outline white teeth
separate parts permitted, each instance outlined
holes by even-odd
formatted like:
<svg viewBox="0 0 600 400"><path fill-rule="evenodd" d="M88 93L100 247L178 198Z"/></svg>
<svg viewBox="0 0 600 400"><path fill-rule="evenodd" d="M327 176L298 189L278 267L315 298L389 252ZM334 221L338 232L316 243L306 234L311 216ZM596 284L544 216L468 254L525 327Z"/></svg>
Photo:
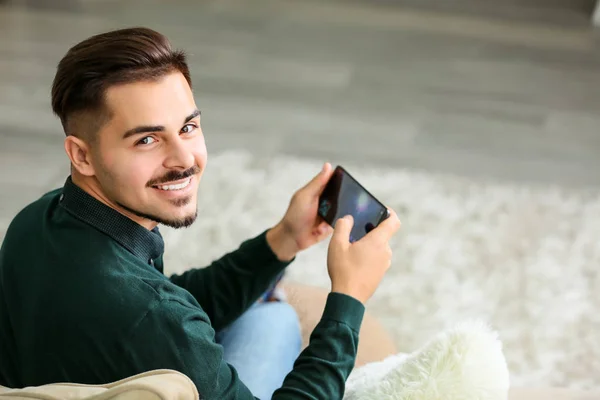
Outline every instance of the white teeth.
<svg viewBox="0 0 600 400"><path fill-rule="evenodd" d="M180 184L170 185L161 185L157 186L159 189L164 190L180 190L186 187L190 184L191 180L191 178L188 178L186 181Z"/></svg>

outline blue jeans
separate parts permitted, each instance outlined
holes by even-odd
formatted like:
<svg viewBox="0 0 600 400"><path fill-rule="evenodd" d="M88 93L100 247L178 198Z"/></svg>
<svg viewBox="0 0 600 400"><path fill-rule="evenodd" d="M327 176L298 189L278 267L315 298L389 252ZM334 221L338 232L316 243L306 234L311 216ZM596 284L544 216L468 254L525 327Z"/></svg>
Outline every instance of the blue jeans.
<svg viewBox="0 0 600 400"><path fill-rule="evenodd" d="M271 399L273 392L280 387L287 374L292 370L294 362L300 353L302 342L298 317L293 307L284 302L269 302L265 303L256 303L239 318L226 328L217 333L216 341L224 347L224 360L235 368L242 382L250 389L254 396L262 400Z"/></svg>

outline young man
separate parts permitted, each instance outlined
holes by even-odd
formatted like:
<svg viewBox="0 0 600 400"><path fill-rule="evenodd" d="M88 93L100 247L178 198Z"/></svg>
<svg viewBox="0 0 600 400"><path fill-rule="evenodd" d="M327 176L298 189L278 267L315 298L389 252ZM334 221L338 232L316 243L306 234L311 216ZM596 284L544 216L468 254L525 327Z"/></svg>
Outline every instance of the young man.
<svg viewBox="0 0 600 400"><path fill-rule="evenodd" d="M14 388L56 382L105 383L153 369L168 368L183 372L195 382L202 399L252 399L256 396L278 399L342 399L346 379L354 364L365 301L372 295L390 264L391 252L387 242L400 225L395 213L358 243L349 244L351 218L340 219L330 242L327 263L332 286L321 320L312 334L310 345L300 354L299 324L292 308L284 303L256 302L299 252L330 236L330 230L317 216L318 198L332 172L329 164L292 198L282 221L207 267L169 277L163 276L163 243L157 224L183 228L196 220L197 189L208 159L184 53L172 50L167 38L151 29L133 28L96 35L72 47L59 64L52 90L52 108L60 118L66 134L64 146L71 163L71 173L64 186L43 196L20 212L9 226L0 255L0 384Z"/></svg>

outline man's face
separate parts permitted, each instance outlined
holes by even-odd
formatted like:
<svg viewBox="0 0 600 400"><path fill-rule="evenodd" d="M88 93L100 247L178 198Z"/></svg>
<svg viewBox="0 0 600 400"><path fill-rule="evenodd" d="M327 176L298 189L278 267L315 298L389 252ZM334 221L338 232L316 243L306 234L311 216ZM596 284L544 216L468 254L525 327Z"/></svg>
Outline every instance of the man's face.
<svg viewBox="0 0 600 400"><path fill-rule="evenodd" d="M95 174L104 195L112 203L139 217L177 228L188 226L195 220L197 209L197 192L199 183L207 161L206 147L200 124L200 117L190 88L182 73L170 73L156 82L140 82L112 87L107 90L106 103L112 114L110 121L98 133L98 139L92 150Z"/></svg>

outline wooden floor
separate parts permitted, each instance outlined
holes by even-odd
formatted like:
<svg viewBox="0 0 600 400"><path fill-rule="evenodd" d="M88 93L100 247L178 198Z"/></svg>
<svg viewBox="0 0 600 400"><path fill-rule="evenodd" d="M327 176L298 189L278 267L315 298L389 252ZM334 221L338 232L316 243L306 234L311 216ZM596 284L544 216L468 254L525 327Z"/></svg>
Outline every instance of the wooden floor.
<svg viewBox="0 0 600 400"><path fill-rule="evenodd" d="M459 0L452 2L440 0L291 0L147 1L87 0L0 0L0 225L0 238L13 215L28 201L63 182L68 170L62 146L63 134L49 107L49 90L57 62L71 45L93 34L122 26L146 25L166 33L176 45L190 52L197 100L201 109L209 152L242 147L266 158L280 153L343 162L347 161L445 172L479 178L583 186L600 186L600 51L598 36L589 23L593 0Z"/></svg>

